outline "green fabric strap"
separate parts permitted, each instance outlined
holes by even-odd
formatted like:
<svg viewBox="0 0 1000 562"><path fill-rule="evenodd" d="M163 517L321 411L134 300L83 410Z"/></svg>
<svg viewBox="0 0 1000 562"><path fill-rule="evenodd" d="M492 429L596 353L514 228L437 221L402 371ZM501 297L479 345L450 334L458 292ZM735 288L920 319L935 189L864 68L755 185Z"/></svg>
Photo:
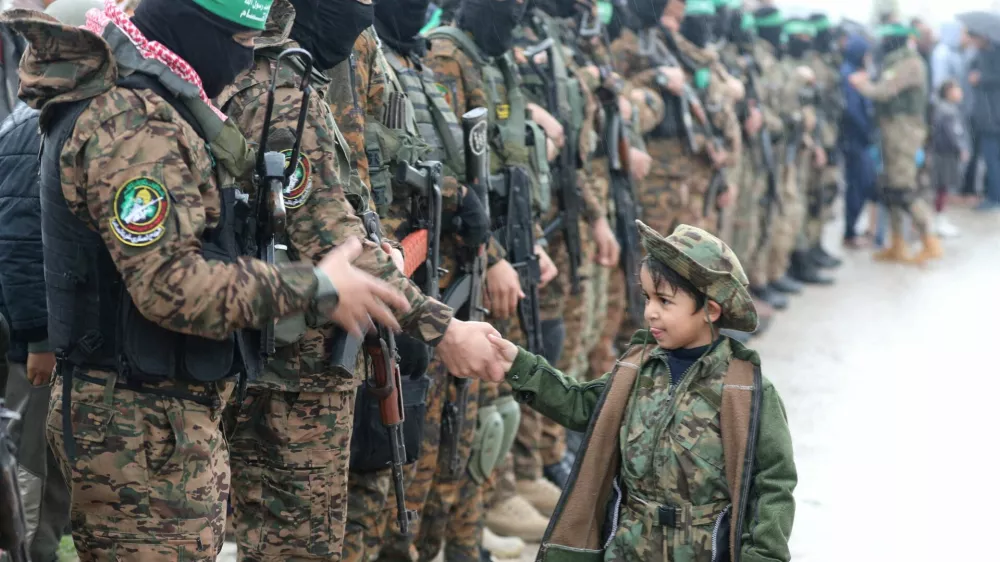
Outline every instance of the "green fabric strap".
<svg viewBox="0 0 1000 562"><path fill-rule="evenodd" d="M781 27L784 25L785 21L784 17L781 12L775 12L772 14L759 18L755 18L757 28L764 28Z"/></svg>
<svg viewBox="0 0 1000 562"><path fill-rule="evenodd" d="M914 35L916 34L915 30L911 27L896 23L891 24L880 25L876 30L876 35L879 37L898 37Z"/></svg>
<svg viewBox="0 0 1000 562"><path fill-rule="evenodd" d="M716 7L713 0L688 0L685 6L685 16L710 15L714 15L716 12Z"/></svg>
<svg viewBox="0 0 1000 562"><path fill-rule="evenodd" d="M741 22L741 30L757 30L757 23L755 17L750 13L744 13Z"/></svg>
<svg viewBox="0 0 1000 562"><path fill-rule="evenodd" d="M426 35L432 30L440 26L443 11L441 8L437 8L433 13L428 22L420 31L420 35Z"/></svg>
<svg viewBox="0 0 1000 562"><path fill-rule="evenodd" d="M784 23L783 32L789 36L796 35L804 35L815 36L815 28L808 22L800 20L791 20Z"/></svg>
<svg viewBox="0 0 1000 562"><path fill-rule="evenodd" d="M610 25L614 12L614 8L612 3L605 1L600 1L597 3L598 17L602 25Z"/></svg>

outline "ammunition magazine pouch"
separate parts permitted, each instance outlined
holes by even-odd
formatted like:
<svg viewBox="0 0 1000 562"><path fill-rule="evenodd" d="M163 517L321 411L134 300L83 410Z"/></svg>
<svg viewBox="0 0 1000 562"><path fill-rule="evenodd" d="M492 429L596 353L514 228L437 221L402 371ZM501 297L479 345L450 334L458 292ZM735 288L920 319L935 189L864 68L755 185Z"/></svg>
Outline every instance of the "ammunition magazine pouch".
<svg viewBox="0 0 1000 562"><path fill-rule="evenodd" d="M401 358L400 362L404 416L403 431L406 454L405 464L413 464L420 456L427 410L427 397L431 381L426 373L429 356L427 345L399 333L396 338ZM362 473L373 472L387 468L392 462L392 447L386 427L381 422L378 398L363 385L358 390L351 443L350 471Z"/></svg>
<svg viewBox="0 0 1000 562"><path fill-rule="evenodd" d="M546 137L540 126L532 121L528 121L526 125L528 133L529 164L533 173L534 179L532 193L533 207L543 215L549 211L551 204L551 177L548 159Z"/></svg>
<svg viewBox="0 0 1000 562"><path fill-rule="evenodd" d="M478 424L472 446L472 453L468 465L469 474L477 484L482 484L491 474L505 454L502 449L504 433L504 422L495 405L489 405L480 408L478 414Z"/></svg>
<svg viewBox="0 0 1000 562"><path fill-rule="evenodd" d="M365 125L365 147L369 168L372 196L376 210L380 216L386 216L393 201L392 186L392 162L403 162L416 163L431 151L431 147L417 136L401 130L391 129L375 119L368 118Z"/></svg>

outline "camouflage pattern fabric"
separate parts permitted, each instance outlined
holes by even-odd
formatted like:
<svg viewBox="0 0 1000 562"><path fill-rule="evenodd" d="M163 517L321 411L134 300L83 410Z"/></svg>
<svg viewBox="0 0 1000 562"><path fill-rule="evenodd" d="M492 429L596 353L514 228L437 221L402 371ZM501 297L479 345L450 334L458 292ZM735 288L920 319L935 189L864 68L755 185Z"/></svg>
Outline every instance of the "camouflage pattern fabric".
<svg viewBox="0 0 1000 562"><path fill-rule="evenodd" d="M72 495L71 517L74 542L81 562L112 560L142 562L213 561L225 538L226 513L230 476L227 445L221 429L222 410L235 385L232 381L209 385L189 385L184 390L202 396L208 405L160 395L113 388L80 379L74 380L70 415L77 452L72 462L66 457L63 429L62 378L55 377L46 421L48 443L60 464ZM151 391L176 388L174 382L148 386Z"/></svg>
<svg viewBox="0 0 1000 562"><path fill-rule="evenodd" d="M365 562L376 559L382 546L381 538L390 524L390 520L388 506L394 503L391 471L387 469L381 471L366 473L351 472L348 477L348 494L346 531L341 560L345 562ZM401 560L409 560L405 556Z"/></svg>
<svg viewBox="0 0 1000 562"><path fill-rule="evenodd" d="M924 120L923 105L926 101L926 66L918 53L907 48L901 48L887 55L884 62L885 69L878 83L861 83L857 91L876 102L876 115L882 135L883 180L884 188L901 192L913 192L918 189L918 171L915 159L916 151L923 146L927 135L927 128ZM929 206L923 199L907 195L911 202L906 209L914 220L914 228L923 236L930 232L932 213ZM901 233L902 213L901 205L891 205L894 232Z"/></svg>
<svg viewBox="0 0 1000 562"><path fill-rule="evenodd" d="M720 328L751 332L756 328L757 318L753 303L747 291L748 280L738 259L729 247L722 241L701 229L683 224L668 236L664 237L641 222L637 220L642 246L649 256L665 264L689 281L709 298L722 306L723 312L718 322Z"/></svg>
<svg viewBox="0 0 1000 562"><path fill-rule="evenodd" d="M615 347L620 334L626 331L623 327L625 323L627 303L625 289L625 283L638 283L638 279L627 279L623 269L619 268L612 270L607 270L606 303L603 309L604 314L595 313L592 332L597 336L587 338L596 341L588 356L588 368L580 381L591 381L597 379L605 373L610 372L617 355Z"/></svg>
<svg viewBox="0 0 1000 562"><path fill-rule="evenodd" d="M347 472L356 393L352 390L336 392L286 392L261 388L249 390L243 404L235 404L226 415L233 470L233 499L235 530L241 560L251 561L304 560L340 560L347 516Z"/></svg>
<svg viewBox="0 0 1000 562"><path fill-rule="evenodd" d="M416 545L419 553L419 562L432 562L438 555L444 542L443 558L448 562L480 562L480 547L484 527L482 489L469 475L468 471L464 471L460 480L445 483L433 489L424 509L424 519Z"/></svg>

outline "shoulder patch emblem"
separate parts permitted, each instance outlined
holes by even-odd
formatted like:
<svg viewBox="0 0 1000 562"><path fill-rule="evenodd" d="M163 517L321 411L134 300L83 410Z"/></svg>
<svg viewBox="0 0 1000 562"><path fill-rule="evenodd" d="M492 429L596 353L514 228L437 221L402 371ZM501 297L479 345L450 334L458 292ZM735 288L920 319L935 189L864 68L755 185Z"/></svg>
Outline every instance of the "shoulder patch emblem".
<svg viewBox="0 0 1000 562"><path fill-rule="evenodd" d="M303 206L308 199L313 187L312 182L312 177L311 163L305 155L300 153L298 163L295 167L284 190L285 207L294 209ZM292 150L288 149L280 152L285 156L286 162L291 155Z"/></svg>
<svg viewBox="0 0 1000 562"><path fill-rule="evenodd" d="M113 216L110 220L111 230L120 241L129 246L138 247L149 246L161 238L166 232L165 222L169 214L170 206L169 195L161 183L149 177L138 177L123 184L116 192L113 203Z"/></svg>
<svg viewBox="0 0 1000 562"><path fill-rule="evenodd" d="M443 85L439 83L435 84L437 90L441 94L448 105L452 105L452 101L451 92L448 88Z"/></svg>

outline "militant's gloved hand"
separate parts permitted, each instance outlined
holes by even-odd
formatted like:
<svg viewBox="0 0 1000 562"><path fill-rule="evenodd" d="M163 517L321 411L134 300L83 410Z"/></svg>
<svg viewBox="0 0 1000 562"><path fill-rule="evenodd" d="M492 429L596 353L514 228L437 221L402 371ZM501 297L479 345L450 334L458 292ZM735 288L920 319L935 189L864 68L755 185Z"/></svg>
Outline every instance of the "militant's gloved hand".
<svg viewBox="0 0 1000 562"><path fill-rule="evenodd" d="M458 208L450 221L445 221L446 225L450 223L452 227L451 231L459 236L466 247L474 248L486 242L490 233L490 219L478 195L471 189L463 188L464 194L459 202Z"/></svg>

